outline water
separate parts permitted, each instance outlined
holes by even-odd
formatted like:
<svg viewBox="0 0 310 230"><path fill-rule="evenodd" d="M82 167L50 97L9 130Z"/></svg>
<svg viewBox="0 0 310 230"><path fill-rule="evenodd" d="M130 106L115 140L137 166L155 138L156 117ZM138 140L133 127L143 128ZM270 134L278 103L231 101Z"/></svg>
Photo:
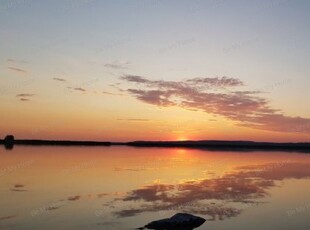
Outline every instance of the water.
<svg viewBox="0 0 310 230"><path fill-rule="evenodd" d="M0 229L132 229L143 226L151 221L169 217L179 212L184 212L203 217L208 220L199 229L219 230L234 229L269 230L310 229L310 155L299 153L273 152L246 152L212 151L193 149L159 148L107 147L36 147L16 146L12 151L0 150Z"/></svg>

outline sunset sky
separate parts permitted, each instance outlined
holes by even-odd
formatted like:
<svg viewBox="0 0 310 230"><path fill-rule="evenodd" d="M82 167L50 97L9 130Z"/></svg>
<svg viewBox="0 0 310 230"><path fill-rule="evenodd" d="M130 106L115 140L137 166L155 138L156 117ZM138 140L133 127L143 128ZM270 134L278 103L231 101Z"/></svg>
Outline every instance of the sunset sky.
<svg viewBox="0 0 310 230"><path fill-rule="evenodd" d="M224 0L133 0L129 1L69 0L56 1L22 0L1 0L0 5L0 138L13 133L16 138L37 139L103 140L116 141L147 140L198 140L207 139L273 141L310 141L310 45L310 0L238 0L234 1Z"/></svg>

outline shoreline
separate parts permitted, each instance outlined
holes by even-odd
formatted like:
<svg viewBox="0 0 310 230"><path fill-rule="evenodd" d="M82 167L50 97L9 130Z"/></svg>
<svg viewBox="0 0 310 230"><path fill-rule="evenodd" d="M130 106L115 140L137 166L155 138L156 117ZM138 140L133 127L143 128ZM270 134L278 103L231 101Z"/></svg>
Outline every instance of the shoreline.
<svg viewBox="0 0 310 230"><path fill-rule="evenodd" d="M13 145L47 146L120 146L143 147L156 147L175 148L179 147L184 148L200 148L214 150L263 150L268 151L272 150L291 151L297 151L310 152L310 142L302 143L282 143L266 142L244 141L216 141L212 140L192 141L144 141L122 142L107 142L97 141L80 141L58 140L14 140ZM0 145L6 145L5 140L0 140Z"/></svg>

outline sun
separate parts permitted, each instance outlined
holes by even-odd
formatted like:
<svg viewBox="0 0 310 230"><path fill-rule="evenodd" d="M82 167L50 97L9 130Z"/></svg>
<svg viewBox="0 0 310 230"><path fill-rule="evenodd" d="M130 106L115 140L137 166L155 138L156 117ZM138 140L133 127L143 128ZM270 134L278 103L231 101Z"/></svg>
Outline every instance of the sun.
<svg viewBox="0 0 310 230"><path fill-rule="evenodd" d="M177 141L184 141L188 140L188 138L184 136L181 136L177 138Z"/></svg>

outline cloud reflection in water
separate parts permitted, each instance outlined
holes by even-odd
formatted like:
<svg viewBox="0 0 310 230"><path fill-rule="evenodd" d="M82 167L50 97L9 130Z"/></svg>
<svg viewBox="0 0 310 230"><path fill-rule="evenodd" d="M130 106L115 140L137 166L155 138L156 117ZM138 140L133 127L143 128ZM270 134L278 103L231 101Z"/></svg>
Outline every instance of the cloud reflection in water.
<svg viewBox="0 0 310 230"><path fill-rule="evenodd" d="M265 198L268 194L268 189L276 186L276 182L288 179L301 179L310 177L310 164L304 163L294 163L289 161L283 164L254 165L235 168L235 170L217 178L211 178L187 181L179 184L158 184L148 185L141 188L130 191L123 198L119 198L114 201L121 201L126 203L128 208L113 213L119 217L127 217L136 215L144 212L167 211L175 210L192 214L197 214L210 216L212 220L221 219L237 216L245 209L261 203L261 198Z"/></svg>

